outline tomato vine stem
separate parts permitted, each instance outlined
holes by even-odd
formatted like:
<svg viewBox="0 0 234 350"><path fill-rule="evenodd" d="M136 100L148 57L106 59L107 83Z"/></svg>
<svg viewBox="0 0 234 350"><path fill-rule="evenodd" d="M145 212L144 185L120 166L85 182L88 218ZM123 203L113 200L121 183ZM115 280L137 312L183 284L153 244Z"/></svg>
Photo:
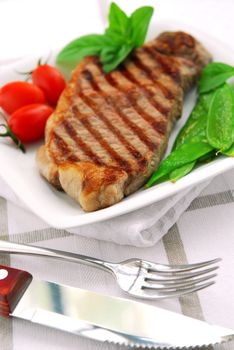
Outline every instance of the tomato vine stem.
<svg viewBox="0 0 234 350"><path fill-rule="evenodd" d="M24 145L12 131L9 127L8 124L0 124L0 127L4 127L6 131L4 132L6 133L0 133L0 137L10 137L19 149L24 153L26 153L25 147Z"/></svg>

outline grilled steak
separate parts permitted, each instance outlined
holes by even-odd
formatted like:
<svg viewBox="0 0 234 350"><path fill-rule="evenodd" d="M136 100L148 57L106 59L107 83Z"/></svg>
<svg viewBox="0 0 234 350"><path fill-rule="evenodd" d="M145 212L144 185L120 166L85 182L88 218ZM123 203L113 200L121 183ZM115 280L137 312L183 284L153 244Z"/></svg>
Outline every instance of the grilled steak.
<svg viewBox="0 0 234 350"><path fill-rule="evenodd" d="M62 189L79 203L85 211L92 211L112 205L118 202L125 196L135 191L143 185L157 167L164 153L169 135L176 120L181 116L184 93L195 83L202 67L210 61L211 57L204 47L191 36L182 32L165 32L154 40L135 50L127 60L116 70L108 74L104 74L97 57L87 57L75 68L70 81L60 99L55 111L47 122L45 144L37 151L37 161L40 172L46 179L58 189Z"/></svg>

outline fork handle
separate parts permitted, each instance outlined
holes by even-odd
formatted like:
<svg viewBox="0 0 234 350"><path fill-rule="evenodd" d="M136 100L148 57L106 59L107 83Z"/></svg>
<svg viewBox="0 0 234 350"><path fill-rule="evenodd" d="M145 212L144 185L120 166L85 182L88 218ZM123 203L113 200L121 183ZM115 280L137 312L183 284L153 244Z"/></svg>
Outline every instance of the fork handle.
<svg viewBox="0 0 234 350"><path fill-rule="evenodd" d="M4 241L0 240L0 253L6 253L24 255L38 256L47 257L78 263L80 263L100 268L106 271L114 273L114 268L116 265L115 263L111 263L106 261L79 254L78 254L51 249L38 247L30 245L20 244L12 242Z"/></svg>

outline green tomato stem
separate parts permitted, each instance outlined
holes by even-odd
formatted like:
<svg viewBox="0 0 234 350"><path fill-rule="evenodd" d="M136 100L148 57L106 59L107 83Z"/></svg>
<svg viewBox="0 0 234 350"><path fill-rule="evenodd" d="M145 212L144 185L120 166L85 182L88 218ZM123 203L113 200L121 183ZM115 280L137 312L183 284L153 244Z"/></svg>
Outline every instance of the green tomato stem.
<svg viewBox="0 0 234 350"><path fill-rule="evenodd" d="M26 153L25 146L23 144L17 137L9 127L9 126L4 124L0 124L0 126L4 127L6 130L6 132L4 133L0 133L0 137L10 137L19 149L24 153Z"/></svg>

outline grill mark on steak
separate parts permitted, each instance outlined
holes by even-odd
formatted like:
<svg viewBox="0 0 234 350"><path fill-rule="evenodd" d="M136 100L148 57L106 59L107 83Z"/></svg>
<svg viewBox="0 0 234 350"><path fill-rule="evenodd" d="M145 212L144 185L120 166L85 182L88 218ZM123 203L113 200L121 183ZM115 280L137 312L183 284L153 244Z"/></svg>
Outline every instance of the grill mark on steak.
<svg viewBox="0 0 234 350"><path fill-rule="evenodd" d="M95 91L99 91L100 90L98 84L96 82L96 80L95 80L91 71L87 69L86 69L82 71L82 74L84 78L90 82L92 86Z"/></svg>
<svg viewBox="0 0 234 350"><path fill-rule="evenodd" d="M126 117L122 110L121 106L119 107L116 102L111 96L111 95L107 96L106 94L105 98L106 104L107 102L121 118L126 125L131 129L148 148L152 151L154 151L157 147L157 145L153 142L150 139L139 126ZM125 96L121 93L122 95L126 100L128 104L128 107L133 107L135 113L136 112L142 119L142 116L138 110L137 111L138 106L134 103L134 104L128 99L127 95ZM95 80L93 76L92 81L90 81L91 85L95 91L97 91L103 95L103 92L100 85ZM82 92L79 89L78 91L79 97ZM118 101L118 104L122 103L121 102L121 97ZM99 66L95 66L99 69L100 69ZM92 75L92 74L89 70L89 74Z"/></svg>
<svg viewBox="0 0 234 350"><path fill-rule="evenodd" d="M102 75L102 79L108 83L108 87L117 90L123 94L126 100L128 100L132 107L137 113L139 115L151 124L153 120L149 120L152 116L143 109L139 110L139 106L137 98L133 99L131 95L132 91L135 96L134 90L139 93L140 97L144 96L148 104L154 108L158 113L164 117L166 117L171 107L171 101L169 107L162 106L162 104L155 100L155 93L151 89L155 90L155 84L152 84L152 81L150 81L152 87L144 87L141 82L135 79L129 80L118 68L118 78L114 77L113 80L111 73L109 74ZM126 83L124 87L118 80L119 78L129 82L131 86L126 88ZM96 65L95 67L99 69L99 73L103 74L102 69L99 62L95 61ZM95 88L102 92L106 93L106 89L102 88L101 84L101 88L95 84ZM161 100L168 105L168 100L162 95ZM159 105L164 109L163 112L159 111ZM107 95L110 95L109 90ZM114 71L115 76L116 71ZM157 87L156 90L157 92Z"/></svg>
<svg viewBox="0 0 234 350"><path fill-rule="evenodd" d="M133 156L134 158L138 160L142 158L142 154L131 144L128 141L123 135L120 130L113 125L104 114L98 107L93 99L86 95L85 95L81 90L79 95L82 99L88 106L92 108L93 112L100 118L101 118L111 132L115 134L120 142L122 142L122 143ZM104 103L106 103L105 100Z"/></svg>
<svg viewBox="0 0 234 350"><path fill-rule="evenodd" d="M67 160L72 162L76 162L80 160L72 151L62 137L60 137L55 131L52 134L52 136L51 140L55 142L54 143L56 147L56 151L58 151L61 157L65 158ZM57 165L57 154L55 155L53 151L52 154L54 161ZM51 152L51 149L50 150Z"/></svg>
<svg viewBox="0 0 234 350"><path fill-rule="evenodd" d="M93 136L105 150L107 152L110 154L111 158L115 160L120 166L121 167L128 172L131 173L132 169L131 166L127 160L122 158L109 144L103 137L101 133L91 125L86 115L82 114L78 109L76 105L72 105L72 110L75 116L79 115L80 116L79 120L82 124Z"/></svg>
<svg viewBox="0 0 234 350"><path fill-rule="evenodd" d="M130 102L134 107L139 115L141 115L150 125L152 127L161 135L165 135L165 128L163 127L163 123L165 126L166 120L166 119L163 115L163 120L158 120L153 117L142 108L141 107L137 102L137 98L134 93L134 91L128 91L128 93L127 94L124 88L121 87L117 80L113 75L109 74L105 77L111 86L113 86L121 92L126 93L126 97L127 97ZM146 102L149 102L148 98ZM138 92L141 93L141 90Z"/></svg>
<svg viewBox="0 0 234 350"><path fill-rule="evenodd" d="M145 93L143 94L148 98L149 98L148 102L159 112L165 114L167 114L170 109L170 107L166 108L168 107L163 106L160 102L155 99L155 95L148 87L148 86L143 83L142 83L141 79L138 78L134 76L135 75L128 70L127 70L124 64L120 64L117 71L120 74L129 82L133 85L138 87L141 88L141 93ZM157 89L161 91L161 89L162 83L158 80L156 84L151 78L150 80L145 71L145 76L146 76L150 83L154 88L157 92ZM102 75L103 73L102 68L100 62L97 60L95 60L96 67L98 67ZM173 99L175 99L175 93L171 92L170 93L170 98L168 98L169 101ZM108 76L112 73L107 74L103 75L103 78L108 78ZM142 69L136 66L141 74L143 69ZM172 78L167 73L167 77ZM126 94L126 90L122 90L125 94ZM109 84L112 88L114 85ZM164 101L167 102L167 100L165 97ZM160 112L160 108L164 110ZM135 105L133 105L133 108L135 108Z"/></svg>
<svg viewBox="0 0 234 350"><path fill-rule="evenodd" d="M157 101L156 101L154 93L153 94L151 90L149 90L147 86L143 86L139 80L128 70L127 71L126 67L121 67L119 70L127 80L131 82L135 85L140 86L142 94L147 98L156 110L165 115L169 114L170 108L162 107L162 105Z"/></svg>
<svg viewBox="0 0 234 350"><path fill-rule="evenodd" d="M176 98L178 90L181 87L179 83L172 78L168 72L165 72L162 66L155 58L152 53L151 53L144 48L146 47L142 47L132 52L136 55L136 56L140 58L141 62L146 65L148 69L152 72L155 77L158 78L159 83L166 87L172 95L171 98L173 100ZM181 75L180 67L179 65L179 72ZM153 50L153 47L150 48ZM168 100L170 101L170 97ZM174 64L173 62L170 63ZM175 59L178 60L178 58ZM176 64L178 63L177 61Z"/></svg>
<svg viewBox="0 0 234 350"><path fill-rule="evenodd" d="M137 124L133 122L129 119L127 119L122 109L123 106L120 105L121 100L117 102L112 96L107 96L106 98L108 103L114 108L125 122L133 131L140 139L151 151L155 151L156 147L157 149L157 144L156 144L153 142L151 140L145 133ZM138 113L141 118L142 116ZM130 107L132 106L131 104Z"/></svg>
<svg viewBox="0 0 234 350"><path fill-rule="evenodd" d="M104 163L97 154L93 152L89 145L80 137L78 135L74 127L65 119L62 123L67 133L74 141L78 147L80 147L85 154L96 163L100 165L104 165Z"/></svg>
<svg viewBox="0 0 234 350"><path fill-rule="evenodd" d="M162 70L165 74L170 75L174 81L178 84L181 84L181 77L180 73L176 60L172 57L170 57L163 55L155 50L153 47L148 47L146 46L141 49L149 54L152 58L152 59L157 60L157 61L160 65Z"/></svg>
<svg viewBox="0 0 234 350"><path fill-rule="evenodd" d="M165 134L165 129L162 124L166 125L166 118L163 118L163 120L158 120L156 119L144 110L138 103L136 94L136 90L132 90L134 91L128 91L128 99L135 108L137 111L149 124L158 134L163 135ZM110 84L120 91L124 93L125 91L118 82L116 78L110 74L108 74L107 76L106 74L106 79L109 83ZM141 91L138 92L141 93ZM148 103L148 98L147 101Z"/></svg>
<svg viewBox="0 0 234 350"><path fill-rule="evenodd" d="M163 83L159 81L158 77L153 73L152 69L149 68L141 59L137 54L137 51L131 55L131 59L137 67L138 68L143 71L144 71L147 76L154 84L154 86L156 85L161 91L163 93L164 97L170 100L173 100L175 97L172 91L166 87ZM148 54L145 50L141 50L144 51Z"/></svg>

